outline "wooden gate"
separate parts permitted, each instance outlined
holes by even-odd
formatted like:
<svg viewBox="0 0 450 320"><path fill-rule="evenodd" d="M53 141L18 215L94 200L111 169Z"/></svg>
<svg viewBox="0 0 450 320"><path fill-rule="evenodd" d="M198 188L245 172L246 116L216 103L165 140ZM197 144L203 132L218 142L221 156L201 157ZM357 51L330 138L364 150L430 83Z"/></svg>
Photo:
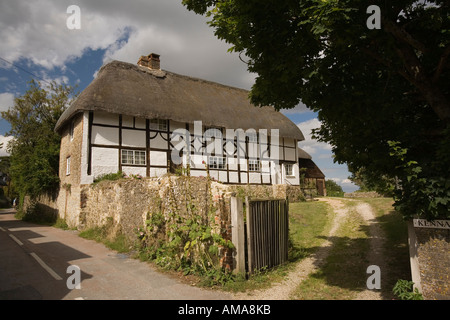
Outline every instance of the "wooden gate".
<svg viewBox="0 0 450 320"><path fill-rule="evenodd" d="M250 273L263 268L271 268L287 261L288 257L288 249L289 229L288 212L289 210L288 201L284 199L270 200L252 200L246 199L246 222L243 221L242 208L242 204L237 198L232 198L232 236L235 247L234 259L235 263L235 269L238 273L247 271Z"/></svg>

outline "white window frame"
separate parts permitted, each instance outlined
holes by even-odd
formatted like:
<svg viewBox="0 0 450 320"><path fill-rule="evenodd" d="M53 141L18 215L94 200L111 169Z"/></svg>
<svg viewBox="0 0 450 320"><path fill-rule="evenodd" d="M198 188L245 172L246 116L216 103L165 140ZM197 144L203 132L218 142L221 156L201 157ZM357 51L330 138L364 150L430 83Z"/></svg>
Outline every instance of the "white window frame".
<svg viewBox="0 0 450 320"><path fill-rule="evenodd" d="M205 139L214 137L215 138L223 138L223 136L222 129L217 127L205 127L204 132L204 137Z"/></svg>
<svg viewBox="0 0 450 320"><path fill-rule="evenodd" d="M69 176L71 173L71 158L70 156L66 158L66 176Z"/></svg>
<svg viewBox="0 0 450 320"><path fill-rule="evenodd" d="M226 157L216 156L209 156L208 159L208 167L209 169L218 170L223 170L227 169Z"/></svg>
<svg viewBox="0 0 450 320"><path fill-rule="evenodd" d="M259 160L253 159L249 159L248 162L248 168L249 172L260 172L261 170L261 161Z"/></svg>
<svg viewBox="0 0 450 320"><path fill-rule="evenodd" d="M285 163L284 165L285 169L285 173L286 177L294 177L294 168L292 163Z"/></svg>
<svg viewBox="0 0 450 320"><path fill-rule="evenodd" d="M247 132L246 134L248 138L248 143L258 143L258 134L255 132Z"/></svg>
<svg viewBox="0 0 450 320"><path fill-rule="evenodd" d="M141 150L122 149L121 152L121 164L126 166L127 165L133 165L146 166L146 151L142 150ZM144 163L139 162L138 164L137 162L138 159L142 159L142 157L138 157L137 154L143 154ZM127 153L126 161L124 161L124 153ZM128 159L131 159L131 162L128 161Z"/></svg>
<svg viewBox="0 0 450 320"><path fill-rule="evenodd" d="M166 131L168 130L168 120L162 119L150 119L149 123L149 127L151 130Z"/></svg>

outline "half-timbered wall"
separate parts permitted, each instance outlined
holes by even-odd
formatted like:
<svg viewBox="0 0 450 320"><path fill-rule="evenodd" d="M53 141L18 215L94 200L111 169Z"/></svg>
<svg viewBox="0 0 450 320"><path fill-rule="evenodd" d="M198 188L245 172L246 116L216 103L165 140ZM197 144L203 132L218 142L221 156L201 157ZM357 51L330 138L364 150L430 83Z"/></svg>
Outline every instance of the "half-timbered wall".
<svg viewBox="0 0 450 320"><path fill-rule="evenodd" d="M171 141L172 132L181 129L190 133L190 154L182 156L182 165L185 169L189 166L191 176L205 176L209 174L213 178L224 183L239 184L299 184L299 173L297 159L297 140L282 137L275 139L255 134L236 134L233 147L227 146L226 133L224 128L199 127L198 125L173 121L153 120L96 111L84 113L83 148L81 159L81 184L87 184L92 182L94 178L107 173L114 173L120 170L127 174L139 174L144 177L150 177L161 176L170 171L174 171L182 169L171 162L171 153L177 143ZM214 138L218 131L222 136L222 144L218 143Z"/></svg>

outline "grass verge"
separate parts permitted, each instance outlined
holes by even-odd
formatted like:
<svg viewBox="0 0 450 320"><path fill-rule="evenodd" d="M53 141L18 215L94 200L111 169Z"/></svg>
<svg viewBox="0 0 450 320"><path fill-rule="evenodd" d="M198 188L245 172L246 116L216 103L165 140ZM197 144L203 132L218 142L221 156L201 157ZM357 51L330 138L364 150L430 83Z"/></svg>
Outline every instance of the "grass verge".
<svg viewBox="0 0 450 320"><path fill-rule="evenodd" d="M334 214L327 204L323 202L313 201L311 202L299 202L290 204L289 218L290 246L288 263L276 267L269 270L261 270L254 274L250 275L248 279L243 275L237 276L234 280L229 282L224 285L223 289L227 291L240 292L265 289L270 287L274 283L281 282L299 261L309 256L318 249L323 241L325 236L331 227L331 222L333 218Z"/></svg>

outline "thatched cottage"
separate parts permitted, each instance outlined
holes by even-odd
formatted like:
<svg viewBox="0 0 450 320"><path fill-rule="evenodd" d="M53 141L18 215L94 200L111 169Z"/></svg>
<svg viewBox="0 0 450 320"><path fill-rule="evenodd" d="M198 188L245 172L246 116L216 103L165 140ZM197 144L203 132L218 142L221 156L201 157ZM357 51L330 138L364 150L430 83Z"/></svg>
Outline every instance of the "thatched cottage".
<svg viewBox="0 0 450 320"><path fill-rule="evenodd" d="M159 55L151 54L140 58L137 64L114 61L102 66L97 76L62 115L54 129L62 135L60 158L60 183L74 186L92 183L95 178L103 174L120 171L145 177L158 177L167 173L188 168L190 176L204 176L208 174L218 181L231 184L283 184L300 185L297 142L305 139L301 130L285 116L271 107L255 107L249 102L248 91L203 80L176 74L161 69Z"/></svg>

